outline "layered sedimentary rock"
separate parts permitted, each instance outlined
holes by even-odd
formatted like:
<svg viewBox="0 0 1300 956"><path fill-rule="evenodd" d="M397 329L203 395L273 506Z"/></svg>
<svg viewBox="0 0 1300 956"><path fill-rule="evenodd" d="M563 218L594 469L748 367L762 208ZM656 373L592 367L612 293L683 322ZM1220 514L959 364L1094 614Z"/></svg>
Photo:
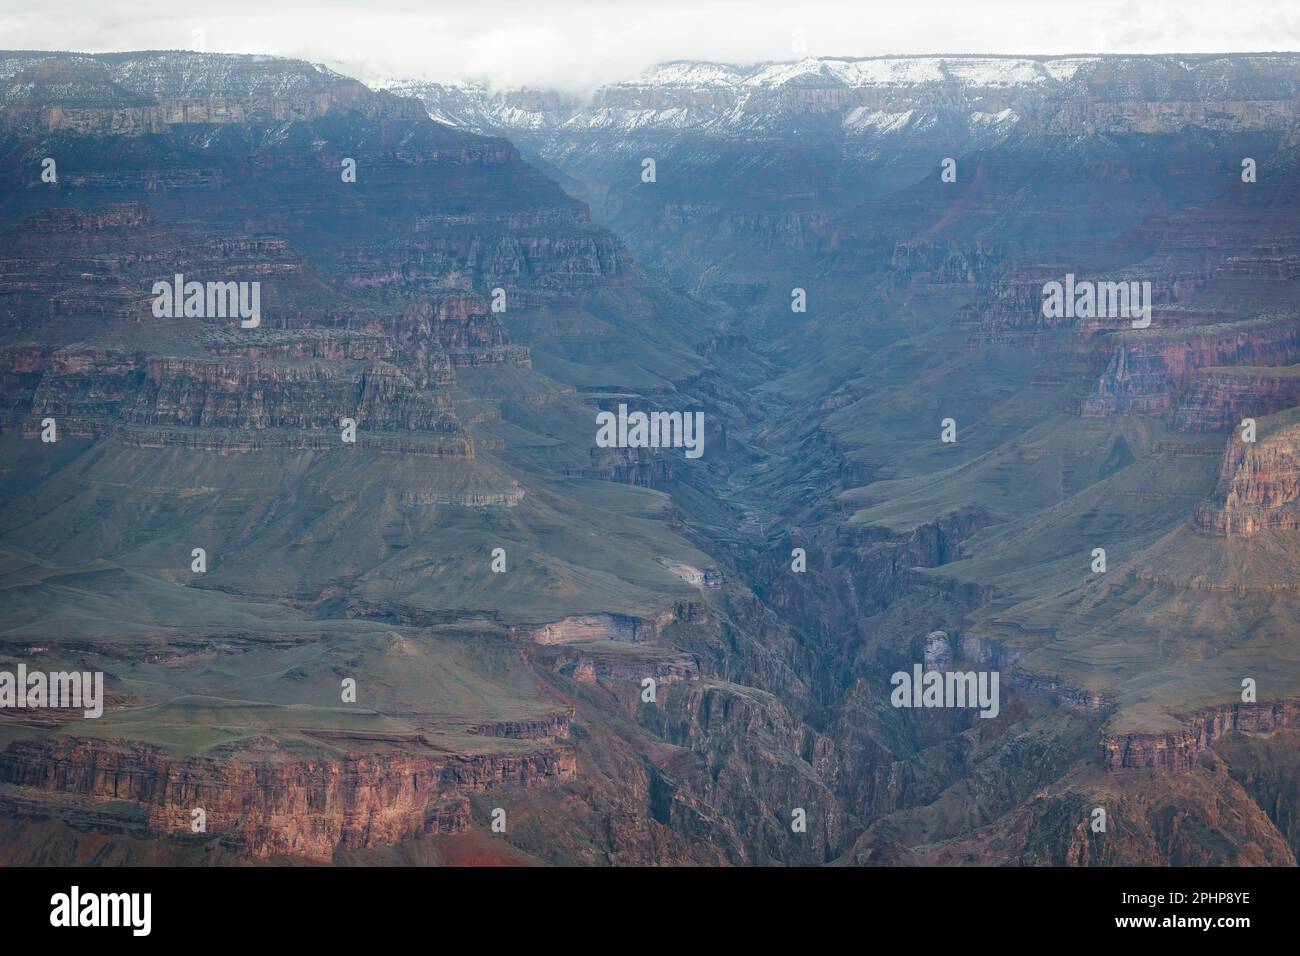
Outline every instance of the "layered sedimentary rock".
<svg viewBox="0 0 1300 956"><path fill-rule="evenodd" d="M146 362L144 385L125 417L127 423L145 425L171 424L198 427L261 429L283 427L307 429L336 428L341 417L354 417L359 427L377 431L456 431L446 412L418 393L413 383L396 367L380 364L364 365L349 376L338 376L336 367L315 363L278 366L254 361L151 358Z"/></svg>
<svg viewBox="0 0 1300 956"><path fill-rule="evenodd" d="M1181 773L1189 771L1200 754L1230 731L1266 734L1279 730L1300 728L1300 702L1286 701L1273 703L1225 705L1200 712L1189 717L1183 730L1162 734L1107 734L1101 741L1102 757L1107 770L1138 769L1163 769Z"/></svg>
<svg viewBox="0 0 1300 956"><path fill-rule="evenodd" d="M1197 680L1219 654L1286 647L1290 605L1237 598L1253 553L1243 548L1225 560L1187 526L1193 506L1209 489L1220 444L1185 432L1222 429L1293 406L1280 368L1298 361L1295 316L1271 314L1295 300L1293 161L1297 59L1287 57L1107 57L997 64L1003 83L981 84L970 57L859 63L812 59L745 70L675 63L586 105L534 93L420 90L432 113L484 129L515 128L524 142L597 196L595 208L668 273L737 311L755 348L777 366L776 377L748 395L774 403L739 431L729 484L744 530L762 538L740 569L792 631L764 678L785 688L835 740L854 807L868 806L869 850L853 862L1029 862L1088 865L1114 861L1114 851L1075 834L1087 812L1070 805L1075 785L1110 764L1097 742L1102 722L1133 702L1121 691L1159 669ZM1267 810L1219 775L1180 774L1176 799L1158 777L1123 776L1142 838L1126 834L1135 862L1286 862L1295 858L1271 830ZM994 721L929 728L890 713L880 679L901 656L939 663L953 658L1003 670L1004 713ZM1152 328L1130 329L1128 317L1045 319L1042 285L1069 272L1088 279L1152 282ZM641 155L669 156L690 170L691 195L639 188L600 168ZM983 646L969 642L960 615L1059 592L1060 602L1032 609ZM1248 465L1238 496L1286 512L1285 465ZM1223 618L1217 586L1277 645L1251 644ZM952 132L976 97L990 136L967 149ZM986 520L946 534L933 519L970 502ZM965 430L954 448L935 446L934 423L954 413ZM940 627L962 641L960 658L935 639L926 653L915 638ZM1110 551L1111 577L1090 576L1086 552L1094 544ZM1211 831L1206 844L1161 830L1168 818ZM1252 154L1274 175L1243 183L1238 158ZM784 138L774 132L795 115L821 124ZM1098 632L1091 643L1071 644L1065 618ZM1148 556L1141 547L1177 527L1186 536ZM807 289L808 316L790 316L790 288ZM790 569L791 545L808 548L807 577ZM956 182L938 179L939 156L957 156ZM1141 735L1129 735L1132 766L1146 766ZM706 518L743 555L726 517ZM1066 659L1034 671L1044 648ZM854 210L849 190L879 187ZM737 382L764 381L750 368L731 372ZM1206 554L1215 577L1184 560ZM952 576L915 569L953 563ZM881 523L857 519L860 504Z"/></svg>
<svg viewBox="0 0 1300 956"><path fill-rule="evenodd" d="M1160 414L1169 410L1193 373L1199 368L1224 365L1279 366L1294 364L1300 357L1300 325L1292 316L1284 315L1238 323L1165 332L1156 329L1121 333L1104 371L1097 380L1090 395L1081 403L1081 415L1090 416L1121 414Z"/></svg>
<svg viewBox="0 0 1300 956"><path fill-rule="evenodd" d="M589 503L564 473L581 466L592 429L577 385L603 384L606 365L662 398L704 366L693 340L713 333L702 308L640 272L620 242L505 142L434 124L419 105L303 63L175 53L93 57L18 54L0 57L0 163L21 189L0 191L0 433L6 501L5 552L21 538L45 556L0 589L11 602L71 560L98 568L52 600L60 615L85 601L79 624L46 623L67 659L102 653L116 662L103 740L37 739L38 725L11 725L0 758L0 806L9 820L48 819L146 838L166 856L209 838L191 831L191 809L205 809L208 834L242 854L331 860L338 851L376 850L472 827L468 794L508 785L523 805L577 773L571 691L604 693L591 679L625 683L629 666L666 684L698 679L701 661L683 650L633 646L675 630L716 628L699 592L721 590L722 574L691 550L648 491ZM163 306L155 286L179 283L259 283L260 325L249 329L230 311ZM214 723L258 729L167 745L190 690L223 709ZM634 779L618 798L627 816L581 852L605 853L618 830L651 825L675 848L680 841L651 818ZM631 520L655 539L653 554L616 554L615 530ZM613 743L598 725L594 761L637 761L647 742ZM156 699L118 707L117 683L147 669ZM659 554L707 567L698 589L664 573ZM608 812L585 794L573 802L580 832ZM31 176L29 157L59 156L58 183ZM355 674L361 706L340 705L339 681ZM541 341L549 365L542 375L521 335ZM574 657L569 669L533 660L551 649ZM491 573L496 547L509 548L510 575ZM38 441L44 417L58 420L58 442ZM550 859L563 862L563 840L542 840ZM287 723L261 724L261 715L284 705ZM716 851L699 846L682 859L711 859ZM356 424L356 443L342 439L345 418ZM304 606L321 616L306 625L294 615ZM369 643L376 628L393 627L377 648Z"/></svg>
<svg viewBox="0 0 1300 956"><path fill-rule="evenodd" d="M610 641L634 643L654 643L663 628L674 621L698 620L706 616L702 606L686 601L663 611L649 619L621 614L597 614L577 615L555 622L537 626L518 628L519 633L537 644L549 645L596 641Z"/></svg>
<svg viewBox="0 0 1300 956"><path fill-rule="evenodd" d="M418 746L386 753L350 753L306 759L257 742L222 753L178 759L158 748L101 741L65 739L47 745L19 741L0 753L0 782L15 787L73 795L93 804L111 801L131 801L146 810L149 833L160 837L192 834L192 810L205 811L207 832L255 856L292 855L328 861L337 849L388 846L428 832L456 832L468 826L468 809L463 795L505 785L528 787L573 776L575 767L573 752L562 748L543 749L533 753L460 755L421 751Z"/></svg>
<svg viewBox="0 0 1300 956"><path fill-rule="evenodd" d="M668 658L650 657L632 657L605 653L576 646L571 652L562 656L557 665L558 672L576 681L586 683L601 681L630 682L640 687L646 678L651 678L662 686L682 681L691 681L700 679L699 663L690 655L680 654Z"/></svg>
<svg viewBox="0 0 1300 956"><path fill-rule="evenodd" d="M909 588L919 583L913 569L940 565L957 558L962 540L991 522L991 515L977 507L968 507L938 516L935 520L919 526L906 535L893 535L881 527L841 526L839 533L841 542L859 549L859 559L854 578L856 586L874 602L886 603ZM932 580L925 583L933 587Z"/></svg>
<svg viewBox="0 0 1300 956"><path fill-rule="evenodd" d="M1041 675L1023 670L1014 670L1008 677L1008 685L1047 697L1066 709L1081 716L1096 718L1109 716L1115 710L1115 701L1108 695L1084 690L1070 685L1058 677Z"/></svg>
<svg viewBox="0 0 1300 956"><path fill-rule="evenodd" d="M727 813L746 836L748 862L763 863L786 857L806 865L826 863L843 850L854 820L832 796L828 785L835 781L837 756L834 742L795 718L775 696L749 688L713 681L698 681L669 687L660 706L641 710L641 720L669 742L703 756L691 773L670 765L660 768L657 782L663 790L655 810L675 827L695 831L702 797L730 809ZM782 774L778 766L760 756L764 749L776 742L783 753L796 755L805 772L795 778ZM795 808L803 808L808 819L807 838L789 845L790 825Z"/></svg>
<svg viewBox="0 0 1300 956"><path fill-rule="evenodd" d="M647 280L616 240L505 143L430 124L395 97L369 97L322 69L170 54L3 66L25 155L42 155L51 116L65 138L103 131L115 162L63 172L60 190L38 186L31 165L14 160L0 273L1 423L35 437L38 408L57 414L61 435L111 436L89 447L21 442L5 478L7 535L55 563L124 559L150 568L182 602L258 596L226 618L204 602L181 632L213 619L247 643L206 669L167 632L171 605L149 592L146 651L111 634L115 668L140 685L291 698L327 728L289 735L326 755L216 746L189 757L115 743L9 754L0 810L19 817L71 801L65 820L107 831L115 791L141 810L128 830L190 841L187 788L224 786L208 828L250 852L327 858L338 848L374 848L472 825L465 793L513 779L510 840L555 863L1110 862L1103 846L1080 831L1078 784L1109 764L1097 740L1119 682L1175 660L1210 661L1222 642L1174 625L1148 642L1135 625L1216 591L1174 591L1140 550L1212 487L1208 443L1131 412L1222 418L1296 351L1274 324L1238 325L1293 295L1293 216L1282 197L1236 192L1243 148L1260 155L1262 189L1288 175L1267 166L1294 113L1295 57L818 60L716 71L678 64L584 104L537 92L495 97L490 109L531 141L662 271L709 299L702 307ZM706 460L590 446L592 407L631 394L658 408L688 407L687 392L709 415ZM1002 670L1002 710L996 720L892 709L887 675L915 662ZM1044 320L1041 284L1064 275L1151 279L1158 301L1147 334L1111 320ZM209 318L154 322L148 292L180 267L194 279L262 278L263 328ZM1262 422L1258 463L1238 462L1224 480L1234 536L1287 511L1291 482ZM1266 814L1219 774L1187 806L1217 832L1207 848L1267 829ZM1027 669L1037 650L1066 645L1065 617L1095 618L1139 608L1058 668ZM1119 766L1191 766L1188 747L1131 734L1116 744ZM5 573L16 611L71 602L41 571ZM1062 603L1006 615L1000 641L968 634L965 616L1059 593ZM1142 863L1195 854L1195 840L1131 839ZM360 452L388 442L386 459L339 451L338 406L353 408ZM281 598L316 615L285 634L257 622ZM563 786L564 769L535 764L570 734L581 785ZM1198 369L1246 362L1265 373L1237 391ZM411 630L367 656L354 637L375 622ZM437 736L397 727L430 701L448 724ZM75 570L67 590L96 598L78 627L107 605L90 573ZM362 707L337 714L339 677L360 675ZM1110 549L1111 578L1089 578L1091 544ZM936 422L955 413L962 429L955 446L935 442ZM212 563L202 579L187 567L190 545L207 543ZM1130 774L1132 806L1151 807L1157 790ZM474 456L418 457L421 445L472 447ZM660 156L660 182L639 184L636 162ZM957 182L938 179L942 156L958 157ZM45 115L71 73L85 83ZM342 157L358 159L357 183L339 181ZM509 550L509 573L488 569L496 546ZM1278 721L1241 714L1226 722L1265 729ZM1084 420L1066 413L1098 381ZM653 706L638 691L646 676L663 686ZM809 312L790 312L793 287L806 288ZM790 567L793 546L807 548L806 572ZM807 833L790 830L793 809L807 810ZM253 457L187 453L191 449L254 451ZM664 488L597 486L573 476Z"/></svg>
<svg viewBox="0 0 1300 956"><path fill-rule="evenodd" d="M5 99L12 121L37 116L46 129L72 130L81 133L128 135L167 132L171 125L241 123L261 118L281 121L319 116L334 108L355 106L366 101L368 91L359 83L321 67L293 61L277 61L267 57L193 53L119 54L98 57L61 53L6 53L0 61L0 76L15 93Z"/></svg>
<svg viewBox="0 0 1300 956"><path fill-rule="evenodd" d="M1261 418L1300 404L1300 366L1262 367L1202 367L1192 375L1183 394L1179 399L1173 422L1182 431L1212 431L1239 427L1244 418Z"/></svg>
<svg viewBox="0 0 1300 956"><path fill-rule="evenodd" d="M492 722L473 728L473 732L487 736L501 737L519 740L532 740L551 741L569 736L574 713L571 709L554 713L532 720L516 720Z"/></svg>
<svg viewBox="0 0 1300 956"><path fill-rule="evenodd" d="M456 419L447 395L419 390L398 367L382 362L359 361L357 356L393 350L374 341L339 343L327 335L288 345L219 346L213 351L235 353L224 358L177 357L90 347L67 347L51 351L11 352L14 364L5 388L9 410L28 429L41 417L54 417L68 434L122 434L135 444L187 444L199 447L330 447L316 432L329 430L336 440L344 418L353 419L361 433L358 444L377 448L397 445L366 433L405 433L428 438L425 454L473 458L473 445ZM295 360L301 355L321 356L322 361Z"/></svg>
<svg viewBox="0 0 1300 956"><path fill-rule="evenodd" d="M588 452L591 466L580 469L571 469L569 473L576 476L648 487L656 487L672 480L678 469L674 456L680 456L680 452L670 449L628 448L607 448L591 447Z"/></svg>
<svg viewBox="0 0 1300 956"><path fill-rule="evenodd" d="M1209 501L1198 504L1194 515L1197 528L1209 532L1233 536L1249 536L1268 529L1300 530L1300 409L1293 409L1259 423L1255 442L1245 442L1239 434L1230 438L1223 454L1215 492Z"/></svg>

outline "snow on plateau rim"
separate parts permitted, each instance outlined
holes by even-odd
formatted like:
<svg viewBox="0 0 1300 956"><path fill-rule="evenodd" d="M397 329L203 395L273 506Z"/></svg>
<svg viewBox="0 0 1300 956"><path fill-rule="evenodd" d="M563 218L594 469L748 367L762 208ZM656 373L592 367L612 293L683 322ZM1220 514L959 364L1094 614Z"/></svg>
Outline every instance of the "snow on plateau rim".
<svg viewBox="0 0 1300 956"><path fill-rule="evenodd" d="M974 56L930 56L926 57L890 57L863 59L807 58L797 61L738 66L705 62L679 61L662 64L648 70L631 85L713 86L778 86L804 75L824 75L852 87L932 83L953 79L978 87L1011 87L1071 79L1082 64L1099 61L1099 56L1079 56L1044 59Z"/></svg>

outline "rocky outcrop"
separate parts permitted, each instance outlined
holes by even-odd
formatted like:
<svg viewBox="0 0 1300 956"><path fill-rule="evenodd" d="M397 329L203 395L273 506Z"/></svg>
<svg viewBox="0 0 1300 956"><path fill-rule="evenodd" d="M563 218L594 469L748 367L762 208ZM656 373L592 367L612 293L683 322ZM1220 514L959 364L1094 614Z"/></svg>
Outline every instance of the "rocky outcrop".
<svg viewBox="0 0 1300 956"><path fill-rule="evenodd" d="M472 733L519 740L530 740L551 741L568 737L574 712L570 709L556 712L531 720L524 719L486 723L472 728Z"/></svg>
<svg viewBox="0 0 1300 956"><path fill-rule="evenodd" d="M934 582L914 573L912 569L936 567L957 558L961 542L979 529L992 523L993 517L982 507L969 506L940 516L933 521L920 525L906 535L895 535L880 527L843 524L839 530L839 543L857 549L859 553L854 572L854 583L858 593L876 607L881 606L914 584L932 586Z"/></svg>
<svg viewBox="0 0 1300 956"><path fill-rule="evenodd" d="M1105 734L1101 742L1101 754L1106 770L1113 771L1132 769L1162 769L1183 774L1191 769L1200 754L1229 732L1269 733L1282 729L1300 729L1300 701L1281 701L1272 703L1222 705L1202 711L1186 719L1186 726L1178 731L1159 734Z"/></svg>
<svg viewBox="0 0 1300 956"><path fill-rule="evenodd" d="M418 393L414 384L395 367L379 363L364 366L346 374L336 366L313 362L283 365L225 359L149 358L145 364L143 386L124 420L131 425L180 425L198 428L233 428L259 430L269 428L338 429L340 418L353 417L359 430L455 432L454 419Z"/></svg>
<svg viewBox="0 0 1300 956"><path fill-rule="evenodd" d="M300 338L284 332L242 345L218 339L214 350L233 353L223 358L165 357L94 347L12 347L6 351L11 364L0 388L8 409L31 416L25 427L46 416L55 418L66 435L119 435L139 448L172 444L231 451L268 447L333 447L338 441L342 418L352 418L358 426L357 445L395 452L408 447L417 454L473 458L473 445L453 415L448 394L421 390L397 367L384 361L363 361L376 353L393 354L392 342L373 337L324 332Z"/></svg>
<svg viewBox="0 0 1300 956"><path fill-rule="evenodd" d="M0 754L0 782L30 791L72 795L91 805L115 801L135 803L144 810L150 835L190 838L193 809L205 810L207 832L254 856L288 855L328 861L337 849L389 846L429 832L456 832L469 826L467 794L505 786L534 787L573 776L577 768L572 750L554 747L521 754L452 754L429 750L412 741L400 751L302 758L261 740L213 753L177 759L160 748L120 742L62 738L50 742L16 741Z"/></svg>
<svg viewBox="0 0 1300 956"><path fill-rule="evenodd" d="M704 835L708 821L721 817L745 835L742 862L813 865L828 862L844 848L851 835L854 821L827 786L836 780L837 756L833 742L793 716L777 698L753 689L725 683L700 681L680 684L659 695L658 705L639 708L639 720L665 741L698 755L692 772L671 765L659 768L650 794L656 817L674 828ZM807 829L803 833L791 830L800 810Z"/></svg>
<svg viewBox="0 0 1300 956"><path fill-rule="evenodd" d="M1158 100L1118 99L1101 99L1089 96L1081 118L1090 128L1111 133L1159 135L1169 135L1190 127L1205 129L1240 131L1279 130L1294 124L1297 118L1297 103L1286 99L1222 100L1210 104L1198 99ZM1065 122L1078 121L1071 118Z"/></svg>
<svg viewBox="0 0 1300 956"><path fill-rule="evenodd" d="M1188 432L1225 430L1239 426L1244 418L1260 418L1300 404L1300 365L1277 367L1213 367L1197 369L1191 377L1186 390L1179 400L1173 423L1177 429Z"/></svg>
<svg viewBox="0 0 1300 956"><path fill-rule="evenodd" d="M1080 415L1100 417L1129 414L1160 414L1168 411L1196 369L1214 366L1283 366L1300 362L1300 323L1288 315L1223 325L1165 331L1154 329L1121 332L1107 365L1080 406Z"/></svg>
<svg viewBox="0 0 1300 956"><path fill-rule="evenodd" d="M569 617L557 622L521 629L520 635L538 644L546 645L596 641L615 641L635 643L652 643L657 635L658 628L655 623L633 616L618 614L601 613Z"/></svg>
<svg viewBox="0 0 1300 956"><path fill-rule="evenodd" d="M578 469L566 469L565 475L653 488L672 481L677 472L681 452L670 449L630 448L608 448L590 447L589 452L590 467Z"/></svg>
<svg viewBox="0 0 1300 956"><path fill-rule="evenodd" d="M661 559L661 564L688 584L704 590L720 590L725 580L723 573L715 566L700 568L681 562L675 562Z"/></svg>
<svg viewBox="0 0 1300 956"><path fill-rule="evenodd" d="M152 216L147 205L143 203L134 202L111 204L103 208L92 210L65 208L54 208L35 213L28 222L33 230L48 234L59 234L72 238L79 233L140 227L152 223Z"/></svg>
<svg viewBox="0 0 1300 956"><path fill-rule="evenodd" d="M1046 676L1023 670L1014 670L1008 677L1008 685L1032 693L1047 697L1076 715L1095 718L1108 716L1115 711L1115 702L1110 696L1077 688L1056 676Z"/></svg>
<svg viewBox="0 0 1300 956"><path fill-rule="evenodd" d="M691 655L683 653L667 657L637 657L600 653L577 645L557 659L557 672L581 683L592 683L600 680L632 683L640 686L645 678L652 678L660 685L699 680L701 676L698 661Z"/></svg>
<svg viewBox="0 0 1300 956"><path fill-rule="evenodd" d="M926 670L941 670L949 668L953 662L953 646L948 634L941 630L935 630L926 635L923 645L923 663Z"/></svg>
<svg viewBox="0 0 1300 956"><path fill-rule="evenodd" d="M32 398L31 413L34 417L52 416L115 416L143 384L144 376L138 356L109 348L61 348L52 353Z"/></svg>
<svg viewBox="0 0 1300 956"><path fill-rule="evenodd" d="M796 117L815 115L850 139L849 153L906 135L931 134L939 117L955 114L966 137L988 136L1016 126L1024 115L1044 114L1042 122L1054 131L1075 133L1081 129L1121 133L1170 134L1190 126L1221 130L1283 130L1296 122L1294 58L1287 55L1239 57L1230 65L1217 58L1104 56L1037 58L950 56L883 57L864 60L809 57L797 62L768 62L747 66L682 60L653 67L640 77L599 88L589 101L547 90L527 89L488 90L479 86L408 83L393 88L422 98L434 117L469 128L514 133L561 131L626 138L649 132L707 131L720 138L739 139L747 134L790 135Z"/></svg>
<svg viewBox="0 0 1300 956"><path fill-rule="evenodd" d="M121 54L100 58L72 53L9 53L0 69L5 104L13 122L21 122L26 114L39 116L42 129L102 135L166 134L173 125L281 122L320 116L332 109L377 108L372 94L361 83L304 62L257 56L236 57L189 52ZM395 115L410 111L407 105L392 97L393 103L385 107Z"/></svg>
<svg viewBox="0 0 1300 956"><path fill-rule="evenodd" d="M68 419L65 434L81 437L99 438L111 435L126 445L138 448L180 447L224 454L242 454L273 448L325 451L341 447L352 447L369 452L439 459L473 459L475 446L467 437L449 436L445 438L423 436L411 437L358 432L355 446L342 446L338 429L309 431L271 429L255 432L240 430L121 426L104 426L101 421ZM417 504L454 504L517 503L522 495L521 491L505 495L459 494L448 492L411 493L408 500ZM40 430L33 424L24 427L24 437L36 437Z"/></svg>
<svg viewBox="0 0 1300 956"><path fill-rule="evenodd" d="M308 358L338 361L394 361L399 359L397 344L390 338L377 332L331 329L308 328L293 330L266 329L233 331L229 330L214 330L207 335L204 346L206 351L221 356L268 360L290 358Z"/></svg>
<svg viewBox="0 0 1300 956"><path fill-rule="evenodd" d="M1223 456L1215 492L1210 500L1197 504L1194 514L1195 526L1205 532L1234 536L1248 536L1269 529L1300 530L1300 407L1258 423L1256 442L1244 442L1238 433L1230 438Z"/></svg>

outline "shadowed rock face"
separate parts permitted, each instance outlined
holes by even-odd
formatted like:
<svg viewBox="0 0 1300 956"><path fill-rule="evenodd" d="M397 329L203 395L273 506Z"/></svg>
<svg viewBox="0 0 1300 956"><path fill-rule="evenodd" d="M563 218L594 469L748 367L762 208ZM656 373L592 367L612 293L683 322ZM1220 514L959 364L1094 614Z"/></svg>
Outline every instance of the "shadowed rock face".
<svg viewBox="0 0 1300 956"><path fill-rule="evenodd" d="M731 67L675 63L577 104L557 94L405 86L406 99L297 61L195 54L0 54L0 173L22 187L0 191L0 602L0 669L103 670L109 696L102 721L0 710L0 844L5 862L197 860L215 844L240 858L374 863L393 847L450 847L508 812L500 852L533 862L594 864L1295 864L1297 808L1284 751L1299 700L1295 427L1297 340L1296 57L909 58ZM595 413L617 407L704 412L706 450L595 447ZM1065 277L1152 283L1152 323L1043 315L1044 284ZM179 274L195 282L260 281L262 324L244 329L232 315L154 316L153 285ZM968 708L892 707L890 675L921 665L945 674L999 673L997 717ZM1099 804L1124 821L1123 840L1087 828ZM640 182L641 157L658 158L658 182ZM1240 157L1258 160L1259 182L1240 180ZM43 156L58 159L59 182L40 181ZM1258 420L1257 442L1239 440L1245 417ZM942 158L957 159L956 182L939 179ZM1258 703L1241 698L1243 677L1258 681Z"/></svg>

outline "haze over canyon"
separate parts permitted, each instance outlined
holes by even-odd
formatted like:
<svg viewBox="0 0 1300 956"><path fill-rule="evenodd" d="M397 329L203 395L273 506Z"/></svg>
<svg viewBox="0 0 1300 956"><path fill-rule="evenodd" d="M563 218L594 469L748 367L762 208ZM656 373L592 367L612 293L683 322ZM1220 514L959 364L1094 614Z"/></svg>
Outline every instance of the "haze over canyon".
<svg viewBox="0 0 1300 956"><path fill-rule="evenodd" d="M0 51L0 864L1125 865L1295 866L1300 828L1300 53L811 57L746 65L675 60L581 96L559 89L396 80L371 86L302 59L185 51L101 53Z"/></svg>

